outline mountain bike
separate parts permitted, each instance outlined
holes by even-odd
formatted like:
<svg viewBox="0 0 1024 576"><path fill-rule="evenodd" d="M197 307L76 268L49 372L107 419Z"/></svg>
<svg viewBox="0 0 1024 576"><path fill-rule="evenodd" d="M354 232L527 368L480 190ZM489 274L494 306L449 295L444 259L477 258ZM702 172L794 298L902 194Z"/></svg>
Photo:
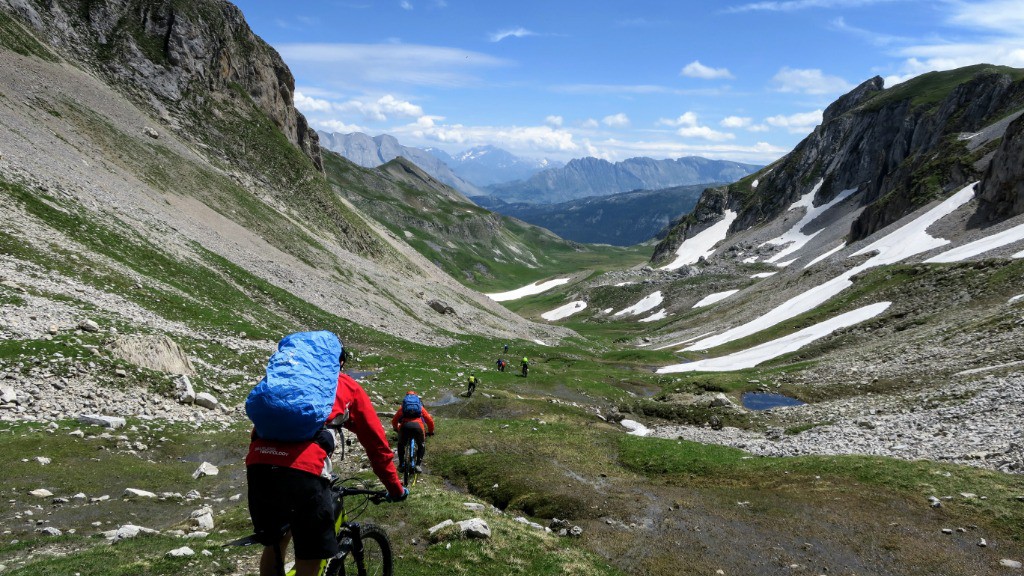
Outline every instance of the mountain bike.
<svg viewBox="0 0 1024 576"><path fill-rule="evenodd" d="M405 452L406 456L404 465L402 466L403 480L403 485L407 487L411 487L415 485L419 475L416 469L418 463L416 457L416 451L417 447L415 438L410 434L406 441Z"/></svg>
<svg viewBox="0 0 1024 576"><path fill-rule="evenodd" d="M527 377L528 375L528 364L523 364L522 367L522 375L523 377Z"/></svg>
<svg viewBox="0 0 1024 576"><path fill-rule="evenodd" d="M343 480L335 475L330 482L334 503L336 537L340 551L333 557L322 562L320 572L323 576L393 576L393 559L390 540L384 529L376 524L354 522L362 514L370 503L379 504L386 501L387 490L370 490L345 486L351 479ZM277 553L279 575L290 576L294 574L294 569L287 571L284 563L283 550L277 549L277 544L291 527L285 526L281 533L271 539ZM254 534L228 544L232 546L247 546L267 543L260 535ZM345 507L345 497L362 496L355 506Z"/></svg>

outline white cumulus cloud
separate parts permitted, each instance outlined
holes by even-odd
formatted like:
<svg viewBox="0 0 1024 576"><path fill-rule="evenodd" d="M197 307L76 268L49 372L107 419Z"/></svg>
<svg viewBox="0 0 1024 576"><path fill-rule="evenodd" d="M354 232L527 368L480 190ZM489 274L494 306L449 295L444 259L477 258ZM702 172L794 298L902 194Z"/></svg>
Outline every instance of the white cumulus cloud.
<svg viewBox="0 0 1024 576"><path fill-rule="evenodd" d="M366 130L358 125L350 124L334 119L329 120L313 121L313 125L325 131L324 132L346 134L356 132L366 132Z"/></svg>
<svg viewBox="0 0 1024 576"><path fill-rule="evenodd" d="M550 115L545 118L545 124L555 127L561 127L564 121L563 117L559 115Z"/></svg>
<svg viewBox="0 0 1024 576"><path fill-rule="evenodd" d="M820 69L795 69L784 66L773 78L773 83L777 91L789 93L799 93L819 95L824 94L836 94L846 92L853 87L850 83L840 77L825 75Z"/></svg>
<svg viewBox="0 0 1024 576"><path fill-rule="evenodd" d="M699 61L695 60L688 64L681 70L680 75L688 77L706 79L730 79L734 77L727 68L714 68L701 64Z"/></svg>
<svg viewBox="0 0 1024 576"><path fill-rule="evenodd" d="M334 106L330 101L307 96L301 92L296 90L294 94L294 103L296 108L305 113L316 112L328 112L333 110Z"/></svg>
<svg viewBox="0 0 1024 576"><path fill-rule="evenodd" d="M730 133L717 131L707 126L700 125L697 115L693 111L688 111L674 119L662 118L657 121L657 125L671 126L677 128L676 133L680 136L687 138L699 138L711 141L721 141L734 139L734 135Z"/></svg>
<svg viewBox="0 0 1024 576"><path fill-rule="evenodd" d="M601 120L606 126L613 127L625 127L629 125L630 121L628 117L625 113L619 113L612 115L606 116Z"/></svg>
<svg viewBox="0 0 1024 576"><path fill-rule="evenodd" d="M338 110L345 112L356 112L368 119L376 121L385 121L391 118L416 118L424 115L421 107L406 101L400 100L389 94L372 101L352 100L336 106Z"/></svg>
<svg viewBox="0 0 1024 576"><path fill-rule="evenodd" d="M819 109L813 111L788 115L777 115L766 118L765 121L769 125L785 129L792 133L805 134L810 132L821 122L823 115L823 110Z"/></svg>

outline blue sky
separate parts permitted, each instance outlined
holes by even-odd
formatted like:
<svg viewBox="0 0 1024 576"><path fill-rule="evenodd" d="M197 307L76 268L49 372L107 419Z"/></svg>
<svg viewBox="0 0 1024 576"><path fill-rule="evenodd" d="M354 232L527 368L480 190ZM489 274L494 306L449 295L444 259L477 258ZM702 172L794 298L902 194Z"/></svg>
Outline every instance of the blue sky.
<svg viewBox="0 0 1024 576"><path fill-rule="evenodd" d="M296 78L296 105L318 130L393 135L408 146L441 148L452 153L488 143L526 157L567 160L588 155L615 161L637 156L672 158L691 155L764 164L785 154L820 122L823 109L840 95L876 74L886 79L886 87L927 71L948 69L984 62L1024 68L1024 0L816 0L744 1L412 0L294 0L288 1L236 0L253 30L279 51Z"/></svg>

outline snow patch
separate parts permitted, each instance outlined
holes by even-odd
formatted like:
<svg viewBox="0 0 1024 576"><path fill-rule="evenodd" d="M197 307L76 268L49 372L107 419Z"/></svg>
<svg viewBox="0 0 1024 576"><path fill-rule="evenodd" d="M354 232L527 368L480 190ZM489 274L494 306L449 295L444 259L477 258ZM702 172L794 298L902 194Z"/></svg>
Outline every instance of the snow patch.
<svg viewBox="0 0 1024 576"><path fill-rule="evenodd" d="M989 251L1024 239L1024 224L1017 226L947 251L925 260L925 263L943 263L958 262Z"/></svg>
<svg viewBox="0 0 1024 576"><path fill-rule="evenodd" d="M706 337L714 332L709 332L693 337L692 337L682 341L662 346L655 348L655 350L661 350L678 346Z"/></svg>
<svg viewBox="0 0 1024 576"><path fill-rule="evenodd" d="M763 278L767 278L772 276L776 274L778 272L762 272L764 273L759 273L751 275L750 278L754 278L756 279Z"/></svg>
<svg viewBox="0 0 1024 576"><path fill-rule="evenodd" d="M840 251L847 246L844 241L840 245L815 258L803 267L806 269L821 261L834 254Z"/></svg>
<svg viewBox="0 0 1024 576"><path fill-rule="evenodd" d="M587 307L587 303L583 301L574 301L542 314L541 317L546 320L551 321L562 319L572 315L583 310Z"/></svg>
<svg viewBox="0 0 1024 576"><path fill-rule="evenodd" d="M663 319L667 317L666 310L663 308L653 314L645 318L639 320L639 322L651 322Z"/></svg>
<svg viewBox="0 0 1024 576"><path fill-rule="evenodd" d="M726 210L723 219L692 237L685 240L676 251L677 256L675 260L669 264L660 268L666 270L675 270L685 265L697 263L701 257L708 258L713 254L715 245L725 239L729 228L739 215L731 210Z"/></svg>
<svg viewBox="0 0 1024 576"><path fill-rule="evenodd" d="M1013 304L1020 301L1024 300L1024 294L1022 294L1010 298L1008 301L1008 304Z"/></svg>
<svg viewBox="0 0 1024 576"><path fill-rule="evenodd" d="M692 308L706 307L725 299L739 291L740 290L736 289L708 295L696 303Z"/></svg>
<svg viewBox="0 0 1024 576"><path fill-rule="evenodd" d="M895 263L915 255L949 243L948 240L934 238L926 233L927 228L972 199L975 183L967 186L929 211L877 241L858 251L854 255L878 252L875 256L858 266L781 304L760 317L715 336L696 342L683 350L705 350L753 334L813 309L843 291L852 284L851 278L856 274L874 267Z"/></svg>
<svg viewBox="0 0 1024 576"><path fill-rule="evenodd" d="M890 306L892 302L879 302L840 315L791 334L762 344L743 351L716 358L712 358L660 368L656 372L660 374L665 373L700 371L730 371L754 367L763 362L797 350L810 343L826 336L837 330L863 322L880 314Z"/></svg>
<svg viewBox="0 0 1024 576"><path fill-rule="evenodd" d="M628 434L639 436L646 436L650 433L650 429L638 422L629 419L625 419L620 422L621 425L629 430Z"/></svg>
<svg viewBox="0 0 1024 576"><path fill-rule="evenodd" d="M567 284L571 278L564 278L551 280L539 283L536 282L518 289L501 293L490 293L485 295L498 302L513 300L521 298L526 296L538 294L560 285Z"/></svg>
<svg viewBox="0 0 1024 576"><path fill-rule="evenodd" d="M791 206L790 210L802 208L806 209L804 216L793 226L778 238L765 242L760 246L771 245L789 245L766 261L773 263L778 261L787 256L796 252L802 248L822 230L819 230L811 234L805 234L801 231L810 224L819 216L854 193L857 188L841 191L834 199L827 203L817 207L812 204L815 195L824 181L820 179L810 192L806 194Z"/></svg>
<svg viewBox="0 0 1024 576"><path fill-rule="evenodd" d="M656 291L642 299L634 305L615 313L614 316L618 316L626 314L634 315L642 313L653 309L661 304L663 300L661 291Z"/></svg>

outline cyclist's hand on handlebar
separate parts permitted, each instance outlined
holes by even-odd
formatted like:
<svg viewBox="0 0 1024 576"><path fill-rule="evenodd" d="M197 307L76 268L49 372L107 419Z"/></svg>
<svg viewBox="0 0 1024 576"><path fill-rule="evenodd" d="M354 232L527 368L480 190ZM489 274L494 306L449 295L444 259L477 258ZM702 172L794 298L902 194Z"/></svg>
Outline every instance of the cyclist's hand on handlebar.
<svg viewBox="0 0 1024 576"><path fill-rule="evenodd" d="M385 498L385 502L400 502L405 500L409 496L409 492L408 488L403 487L403 493L399 496L393 496L389 493Z"/></svg>
<svg viewBox="0 0 1024 576"><path fill-rule="evenodd" d="M427 436L434 436L434 432L429 432L428 431Z"/></svg>

